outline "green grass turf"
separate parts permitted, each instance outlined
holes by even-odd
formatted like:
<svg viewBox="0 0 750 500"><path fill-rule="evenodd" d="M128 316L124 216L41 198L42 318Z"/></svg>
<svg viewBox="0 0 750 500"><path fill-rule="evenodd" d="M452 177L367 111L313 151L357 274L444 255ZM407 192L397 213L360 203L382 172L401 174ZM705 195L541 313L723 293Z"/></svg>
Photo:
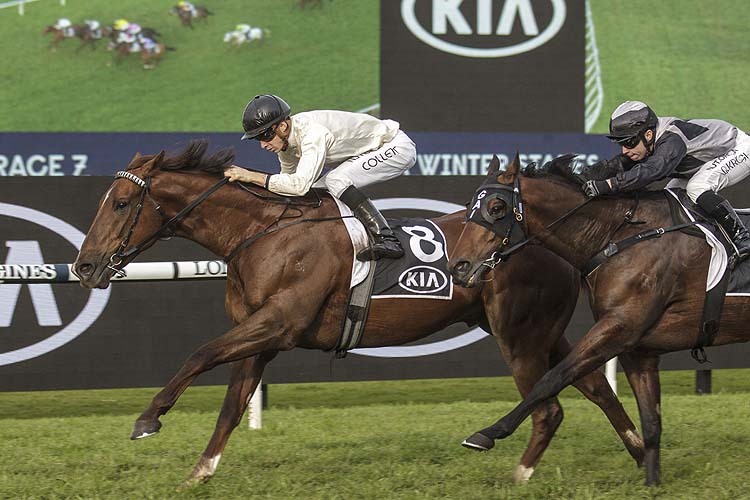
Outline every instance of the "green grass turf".
<svg viewBox="0 0 750 500"><path fill-rule="evenodd" d="M193 30L181 26L177 18L167 12L176 1L129 0L123 3L106 0L71 1L62 7L57 1L45 0L27 5L25 16L19 16L15 8L0 9L0 131L235 131L241 128L241 113L248 100L258 93L276 93L287 98L295 111L318 108L361 109L379 101L379 2L371 0L325 2L324 9L291 9L296 0L229 0L200 2L216 13L207 23L198 22ZM93 52L87 48L75 53L79 40L65 39L55 53L47 49L49 38L42 37L42 29L63 16L75 22L93 18L108 24L121 17L162 32L164 42L178 51L167 53L156 69L143 71L139 56L133 53L119 65L106 66L113 58L101 42ZM242 22L271 30L271 37L263 43L231 50L223 41L223 34Z"/></svg>
<svg viewBox="0 0 750 500"><path fill-rule="evenodd" d="M600 55L604 92L604 102L600 116L592 132L605 133L608 128L609 115L624 100L641 100L650 104L659 115L686 118L722 118L745 130L750 129L750 110L747 105L747 83L750 79L749 46L745 32L750 16L746 0L718 0L710 2L699 0L590 0Z"/></svg>
<svg viewBox="0 0 750 500"><path fill-rule="evenodd" d="M748 409L748 370L715 370L713 396L693 396L694 372L663 372L662 487L644 488L643 471L636 468L599 410L572 390L561 394L566 418L529 485L514 486L509 476L524 448L530 428L528 422L489 453L479 454L459 447L460 440L509 411L518 400L511 379L500 378L282 385L270 387L270 409L264 413L264 429L248 431L245 421L234 433L213 480L178 496L173 488L187 476L211 434L224 389L220 387L189 388L172 412L162 418L164 426L160 435L133 443L127 439L133 421L154 393L155 389L0 393L0 439L6 451L0 455L0 498L252 498L305 499L442 498L461 499L508 498L620 499L639 498L692 499L747 499L745 475L750 468ZM635 404L621 377L623 403L631 416L637 416Z"/></svg>

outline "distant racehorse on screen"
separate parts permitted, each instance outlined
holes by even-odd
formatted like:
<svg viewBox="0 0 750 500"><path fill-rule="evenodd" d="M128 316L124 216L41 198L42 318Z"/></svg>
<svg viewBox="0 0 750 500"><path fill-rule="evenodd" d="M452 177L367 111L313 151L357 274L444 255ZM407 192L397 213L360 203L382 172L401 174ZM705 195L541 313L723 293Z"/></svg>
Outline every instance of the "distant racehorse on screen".
<svg viewBox="0 0 750 500"><path fill-rule="evenodd" d="M299 348L330 350L336 347L350 291L353 249L336 203L328 194L315 190L303 198L285 198L253 185L227 185L221 172L233 162L233 153L226 150L207 156L205 141L194 141L179 155L136 155L103 197L73 268L86 288L107 288L111 277L160 238L173 235L190 239L228 260L225 308L235 327L199 348L138 418L131 438L145 437L160 431L159 417L167 412L198 374L224 363L232 363L231 380L214 433L185 485L197 484L213 475L232 430L237 426L267 364L281 351ZM577 274L557 257L540 248L530 250L527 259L499 270L481 291L456 288L450 300L384 299L373 301L360 347L393 346L415 341L456 322L479 324L494 335L523 395L527 392L545 371L569 352L569 345L562 335L576 304L580 284ZM601 373L593 373L577 382L576 387L602 408L633 458L642 461L642 440ZM532 438L513 476L518 480L528 480L563 417L559 403L553 397L535 410ZM462 229L463 211L434 219L452 246ZM513 283L512 293L505 284Z"/></svg>

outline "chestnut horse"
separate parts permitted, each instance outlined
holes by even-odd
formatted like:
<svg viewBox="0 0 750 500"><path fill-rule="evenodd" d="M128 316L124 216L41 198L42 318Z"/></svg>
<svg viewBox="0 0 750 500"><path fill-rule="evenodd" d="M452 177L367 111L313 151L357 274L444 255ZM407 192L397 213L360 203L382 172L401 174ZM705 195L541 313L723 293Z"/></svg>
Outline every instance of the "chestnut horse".
<svg viewBox="0 0 750 500"><path fill-rule="evenodd" d="M280 351L301 348L331 350L337 345L350 288L353 251L337 205L327 193L314 191L303 198L281 197L254 185L226 184L222 170L233 163L233 152L225 150L206 156L206 141L193 141L179 155L135 155L124 172L120 172L103 198L73 267L83 286L106 289L115 273L162 237L174 235L187 238L228 259L225 311L236 326L197 350L136 421L132 439L153 435L162 427L159 421L198 374L224 363L233 363L231 378L214 434L184 486L195 484L212 476L232 430L237 426L266 366ZM480 324L495 337L522 394L526 394L548 367L566 355L571 347L562 335L575 307L581 280L566 263L544 249L529 249L528 259L498 270L482 291L455 288L452 300L385 299L373 301L360 347L395 346L420 339L453 323ZM600 372L582 379L576 387L603 410L636 462L642 461L642 439ZM514 473L516 480L528 480L564 415L558 401L553 397L533 413L533 431L528 447ZM434 219L452 246L461 231L463 212ZM504 285L513 282L512 292Z"/></svg>
<svg viewBox="0 0 750 500"><path fill-rule="evenodd" d="M637 399L645 447L646 485L659 484L659 451L661 431L659 360L662 353L690 349L695 346L702 315L711 247L701 238L675 231L639 243L606 260L586 277L595 324L565 358L548 372L514 410L494 424L466 439L477 448L491 449L495 440L509 437L534 408L617 355ZM582 178L574 173L570 165L571 156L552 161L549 167L540 171L520 172L517 156L506 172L500 172L498 159L493 159L487 179L476 192L461 236L451 252L449 270L458 284L471 287L487 269L496 265L500 267L525 259L524 254L512 255L534 239L578 269L584 269L589 260L612 241L619 241L648 230L674 226L664 192L644 192L586 199L581 190ZM750 331L747 327L749 298L726 296L720 330L713 343L719 345L750 341ZM589 177L604 179L615 172L598 172Z"/></svg>
<svg viewBox="0 0 750 500"><path fill-rule="evenodd" d="M50 25L46 26L42 33L43 35L52 34L52 40L50 41L49 48L53 51L55 51L59 43L67 38L72 38L78 36L78 33L86 27L85 25L74 25L76 24L70 26L70 30L63 29L59 28L55 25Z"/></svg>

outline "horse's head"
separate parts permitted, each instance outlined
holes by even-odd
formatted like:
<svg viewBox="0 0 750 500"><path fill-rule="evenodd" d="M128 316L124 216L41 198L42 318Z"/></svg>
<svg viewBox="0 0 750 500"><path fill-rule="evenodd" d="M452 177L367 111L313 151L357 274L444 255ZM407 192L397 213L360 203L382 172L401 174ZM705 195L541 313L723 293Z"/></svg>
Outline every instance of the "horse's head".
<svg viewBox="0 0 750 500"><path fill-rule="evenodd" d="M73 271L79 278L83 286L90 288L106 288L112 276L137 255L128 248L132 242L139 242L144 240L161 226L165 217L160 206L150 195L152 176L157 170L164 157L164 150L156 155L142 156L137 153L124 171L118 172L114 182L101 199L98 210L73 266ZM137 251L143 250L154 243L152 241Z"/></svg>
<svg viewBox="0 0 750 500"><path fill-rule="evenodd" d="M581 192L580 185L585 179L574 173L572 165L577 155L567 154L554 159L541 169L529 166L521 173L518 154L504 172L499 172L499 160L495 157L490 164L487 177L477 190L467 210L467 219L463 230L451 253L448 268L457 284L468 287L476 286L481 280L482 275L530 242L530 232L536 234L543 229L548 229L565 220L568 214L545 227L540 220L529 220L524 206L534 206L537 212L559 213L585 198Z"/></svg>
<svg viewBox="0 0 750 500"><path fill-rule="evenodd" d="M525 238L523 215L518 179L520 167L518 154L504 172L499 172L500 162L496 155L490 162L486 178L476 191L471 202L467 207L466 223L458 241L452 250L448 265L448 270L459 285L469 287L476 286L484 273L496 265L495 258L505 247L517 243ZM483 258L475 257L480 255L491 256Z"/></svg>
<svg viewBox="0 0 750 500"><path fill-rule="evenodd" d="M42 33L44 35L48 34L49 33L55 33L59 31L54 25L49 25L45 27Z"/></svg>
<svg viewBox="0 0 750 500"><path fill-rule="evenodd" d="M118 172L112 185L100 201L98 210L74 264L73 271L79 278L82 285L91 288L106 288L113 274L122 274L122 268L139 254L154 244L158 239L174 235L183 236L188 217L193 210L227 181L222 175L225 168L233 163L234 149L226 148L207 156L208 140L196 140L190 142L182 152L167 156L164 151L154 155L143 156L136 154L124 171ZM190 203L186 197L193 197L195 190L206 190ZM188 172L182 175L173 175L175 171Z"/></svg>

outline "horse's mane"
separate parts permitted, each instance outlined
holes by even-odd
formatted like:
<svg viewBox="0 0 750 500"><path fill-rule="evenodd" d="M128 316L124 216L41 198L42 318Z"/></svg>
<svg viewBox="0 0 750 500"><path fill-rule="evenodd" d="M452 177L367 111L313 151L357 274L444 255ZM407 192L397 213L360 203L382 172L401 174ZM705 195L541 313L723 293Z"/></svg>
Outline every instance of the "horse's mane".
<svg viewBox="0 0 750 500"><path fill-rule="evenodd" d="M552 176L570 183L580 186L588 180L602 180L616 176L620 170L615 162L600 162L590 166L585 166L578 173L575 160L577 155L569 153L560 156L552 160L541 167L535 168L526 168L524 175L531 177L539 177Z"/></svg>
<svg viewBox="0 0 750 500"><path fill-rule="evenodd" d="M581 176L575 173L575 164L576 154L568 153L555 158L540 167L536 167L531 168L531 165L527 166L524 171L525 176L534 178L549 177L553 178L577 185L581 185L584 181Z"/></svg>
<svg viewBox="0 0 750 500"><path fill-rule="evenodd" d="M225 168L231 166L235 158L234 148L227 148L221 149L209 155L206 154L209 143L207 139L191 140L185 148L179 153L166 155L153 166L158 169L168 171L179 171L192 172L199 171L214 174L222 174ZM128 166L128 170L138 168L153 159L156 155L145 155L134 158Z"/></svg>

